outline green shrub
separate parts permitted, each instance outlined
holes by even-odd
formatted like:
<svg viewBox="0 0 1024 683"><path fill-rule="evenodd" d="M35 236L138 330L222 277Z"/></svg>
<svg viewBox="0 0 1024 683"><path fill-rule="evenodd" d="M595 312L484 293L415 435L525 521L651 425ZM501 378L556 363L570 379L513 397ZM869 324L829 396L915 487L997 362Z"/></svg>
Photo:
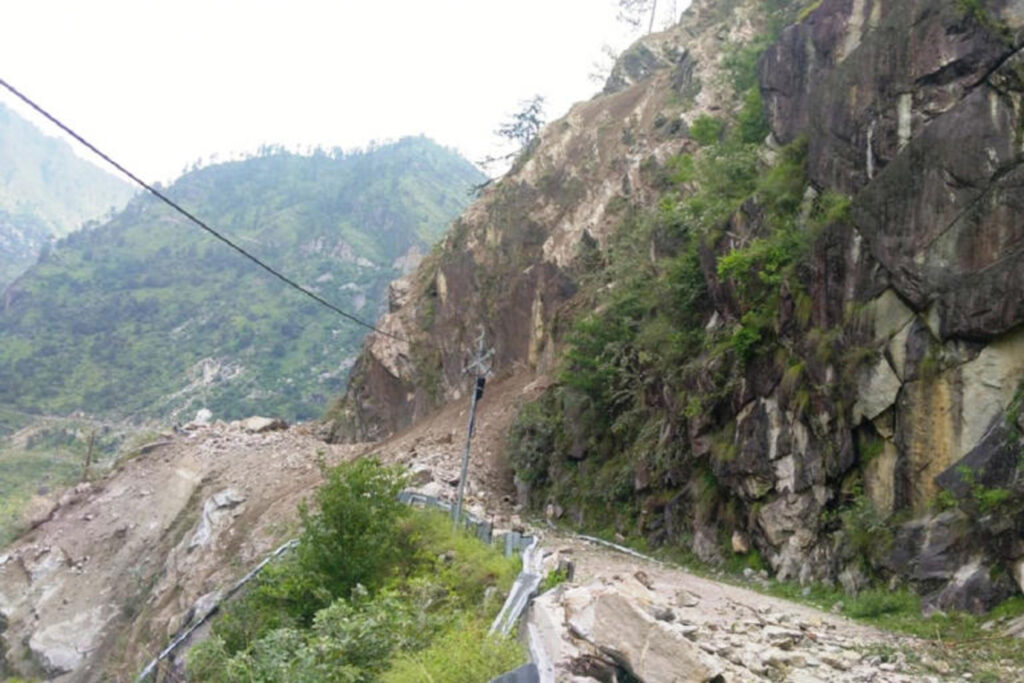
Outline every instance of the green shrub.
<svg viewBox="0 0 1024 683"><path fill-rule="evenodd" d="M490 680L521 665L524 659L522 648L512 639L495 636L488 636L485 624L479 621L462 621L454 624L430 646L422 651L406 653L396 659L393 666L378 679L383 683L476 683Z"/></svg>
<svg viewBox="0 0 1024 683"><path fill-rule="evenodd" d="M856 597L847 598L844 604L844 614L853 618L866 619L874 619L884 615L907 614L919 616L921 611L920 597L907 591L892 591L882 588L878 588L860 592Z"/></svg>
<svg viewBox="0 0 1024 683"><path fill-rule="evenodd" d="M702 146L708 146L716 144L720 141L725 129L725 125L723 121L714 117L702 113L690 126L690 137L695 141Z"/></svg>
<svg viewBox="0 0 1024 683"><path fill-rule="evenodd" d="M509 432L508 441L508 456L509 462L520 479L532 485L541 486L546 483L550 460L555 451L557 434L560 427L559 414L553 409L554 397L547 393L541 400L525 405L520 411Z"/></svg>
<svg viewBox="0 0 1024 683"><path fill-rule="evenodd" d="M696 170L693 156L688 154L671 157L666 163L665 169L669 182L676 185L679 185L693 181L696 177Z"/></svg>
<svg viewBox="0 0 1024 683"><path fill-rule="evenodd" d="M862 492L859 483L853 491L853 500L849 505L831 514L840 521L848 543L848 547L854 557L863 558L866 562L884 555L892 547L893 535L891 526L886 518L877 511L872 503Z"/></svg>
<svg viewBox="0 0 1024 683"><path fill-rule="evenodd" d="M768 36L760 36L745 43L731 45L727 47L722 63L730 83L737 93L745 93L757 87L757 63L764 50L772 43Z"/></svg>
<svg viewBox="0 0 1024 683"><path fill-rule="evenodd" d="M742 554L731 552L731 548L728 548L724 570L731 574L740 574L746 569L750 569L759 572L768 568L760 553L755 549L752 548L749 552Z"/></svg>
<svg viewBox="0 0 1024 683"><path fill-rule="evenodd" d="M749 312L745 314L729 339L729 345L735 354L745 362L753 358L759 345L765 338L765 329L761 319Z"/></svg>
<svg viewBox="0 0 1024 683"><path fill-rule="evenodd" d="M317 613L310 629L283 627L266 632L247 649L231 655L223 639L216 635L194 649L189 658L190 673L197 679L207 681L311 681L370 682L385 668L393 651L423 644L423 619L418 620L411 605L393 593L382 593L371 599L363 592L358 592L353 600L339 599Z"/></svg>
<svg viewBox="0 0 1024 683"><path fill-rule="evenodd" d="M405 482L400 470L395 467L384 467L374 459L360 459L326 471L326 479L315 494L316 510L313 514L304 503L299 507L303 530L296 555L301 570L316 586L310 597L317 601L317 591L323 591L332 596L346 596L358 583L371 589L383 584L400 555L396 532L398 521L408 514L408 507L397 500Z"/></svg>
<svg viewBox="0 0 1024 683"><path fill-rule="evenodd" d="M406 548L401 566L402 575L407 578L428 577L430 587L438 590L432 599L438 602L442 597L448 607L468 610L481 605L488 588L495 587L505 591L511 586L520 568L519 558L506 558L494 548L484 544L474 537L453 529L450 516L437 511L425 511L412 515L402 522L401 532Z"/></svg>
<svg viewBox="0 0 1024 683"><path fill-rule="evenodd" d="M507 590L519 569L518 559L504 558L499 551L453 528L449 516L435 511L412 511L397 502L394 493L402 479L396 471L369 460L352 463L332 471L317 494L319 510L304 513L305 528L296 555L269 566L257 585L241 599L227 605L213 627L213 635L189 654L189 671L194 679L206 681L334 681L348 683L375 682L393 661L445 661L469 656L465 651L450 652L444 640L450 638L455 624L470 623L487 658L500 651L506 659L495 658L503 667L511 657L510 650L484 643L479 625L494 617L502 599L489 599L488 589ZM341 527L343 520L367 532L367 539L354 540L348 551L365 557L338 558L333 579L325 578L320 555L305 555L303 545L314 542L337 546L350 529ZM359 580L340 595L341 577L354 577L371 565L375 571L366 585ZM367 519L372 513L380 517L371 524ZM310 613L309 604L323 604Z"/></svg>
<svg viewBox="0 0 1024 683"><path fill-rule="evenodd" d="M568 580L568 574L566 570L561 569L557 569L546 574L538 589L538 593L544 593L564 583Z"/></svg>
<svg viewBox="0 0 1024 683"><path fill-rule="evenodd" d="M853 201L849 197L831 190L827 190L818 197L812 217L816 225L823 226L849 221Z"/></svg>
<svg viewBox="0 0 1024 683"><path fill-rule="evenodd" d="M761 92L759 88L755 87L749 90L744 97L742 106L737 116L736 129L736 134L741 142L747 144L760 144L766 139L770 131L764 108Z"/></svg>

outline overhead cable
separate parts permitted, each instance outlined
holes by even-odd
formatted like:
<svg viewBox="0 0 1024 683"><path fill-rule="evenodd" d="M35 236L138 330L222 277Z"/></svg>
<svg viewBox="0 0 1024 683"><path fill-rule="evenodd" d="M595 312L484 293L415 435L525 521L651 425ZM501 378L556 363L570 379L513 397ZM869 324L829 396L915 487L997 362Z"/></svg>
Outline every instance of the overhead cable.
<svg viewBox="0 0 1024 683"><path fill-rule="evenodd" d="M98 148L20 91L15 88L4 79L0 79L0 85L102 159L139 186L158 198L199 227L278 279L325 307L354 323L382 335L403 341L401 337L378 328L345 311L278 271L215 230L154 187L144 181Z"/></svg>

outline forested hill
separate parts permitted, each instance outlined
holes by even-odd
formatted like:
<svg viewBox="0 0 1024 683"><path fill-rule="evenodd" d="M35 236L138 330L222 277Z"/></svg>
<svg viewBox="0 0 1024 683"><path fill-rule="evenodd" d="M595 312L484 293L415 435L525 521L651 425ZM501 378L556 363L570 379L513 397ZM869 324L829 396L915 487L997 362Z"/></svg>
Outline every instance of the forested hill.
<svg viewBox="0 0 1024 683"><path fill-rule="evenodd" d="M4 105L0 103L0 290L31 265L40 251L52 236L61 237L80 227L83 222L95 219L122 208L133 194L132 186L75 155L70 146L60 139L48 136Z"/></svg>
<svg viewBox="0 0 1024 683"><path fill-rule="evenodd" d="M70 235L42 257L0 303L0 403L31 413L68 413L81 410L90 414L135 417L191 417L199 407L209 407L219 419L266 412L295 420L320 415L328 398L340 392L365 331L280 283L149 196L141 196L105 225ZM169 196L256 255L339 306L371 322L383 311L388 282L400 275L407 256L423 252L470 200L468 191L482 176L460 156L424 138L410 138L359 153L298 155L275 150L250 159L208 167L188 173L166 190Z"/></svg>

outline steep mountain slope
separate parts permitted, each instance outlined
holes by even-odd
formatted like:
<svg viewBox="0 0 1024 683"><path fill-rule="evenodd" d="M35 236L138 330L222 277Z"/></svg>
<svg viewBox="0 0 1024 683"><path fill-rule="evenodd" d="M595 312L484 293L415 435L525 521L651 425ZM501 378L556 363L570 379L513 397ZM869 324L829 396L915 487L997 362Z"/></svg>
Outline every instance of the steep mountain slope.
<svg viewBox="0 0 1024 683"><path fill-rule="evenodd" d="M264 412L295 420L320 415L327 397L341 391L353 355L365 330L327 311L269 276L150 197L139 197L107 224L68 236L6 292L0 316L0 403L26 412L66 414L75 411L119 417L190 417L202 406L227 419ZM357 154L300 156L271 150L261 157L194 170L176 182L166 193L257 256L355 315L373 320L383 309L386 285L421 254L467 202L467 190L481 176L467 161L423 138L412 138Z"/></svg>
<svg viewBox="0 0 1024 683"><path fill-rule="evenodd" d="M77 229L83 222L96 219L123 207L134 192L130 185L76 156L68 144L59 139L46 136L33 125L0 103L0 291L33 263L49 239L62 237Z"/></svg>
<svg viewBox="0 0 1024 683"><path fill-rule="evenodd" d="M1024 3L1009 0L882 3L877 0L695 2L676 29L646 39L621 60L603 96L578 106L543 132L537 147L458 221L439 250L397 288L401 304L379 323L409 341L370 337L334 421L336 439L382 435L429 414L435 405L461 396L463 352L480 325L494 342L502 373L549 375L555 382L537 403L524 409L510 436L509 454L523 501L586 528L600 527L687 549L710 563L730 558L769 566L780 579L839 581L852 592L875 580L913 588L934 608L986 609L1024 585L1024 487L1020 484L1024 309L1020 308L1024 225L1021 206Z"/></svg>

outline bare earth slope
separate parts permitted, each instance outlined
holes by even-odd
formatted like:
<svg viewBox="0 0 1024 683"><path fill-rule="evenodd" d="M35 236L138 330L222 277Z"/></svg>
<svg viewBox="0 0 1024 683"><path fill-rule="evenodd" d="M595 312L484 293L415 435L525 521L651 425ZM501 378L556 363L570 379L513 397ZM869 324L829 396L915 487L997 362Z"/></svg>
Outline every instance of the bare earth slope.
<svg viewBox="0 0 1024 683"><path fill-rule="evenodd" d="M328 446L303 429L257 434L220 424L178 436L128 462L105 479L68 490L48 520L8 547L0 558L0 606L4 659L0 661L0 674L58 677L71 671L68 680L96 680L105 673L118 680L128 678L175 633L197 601L239 577L293 530L296 503L319 482L318 452L335 462L353 448Z"/></svg>

